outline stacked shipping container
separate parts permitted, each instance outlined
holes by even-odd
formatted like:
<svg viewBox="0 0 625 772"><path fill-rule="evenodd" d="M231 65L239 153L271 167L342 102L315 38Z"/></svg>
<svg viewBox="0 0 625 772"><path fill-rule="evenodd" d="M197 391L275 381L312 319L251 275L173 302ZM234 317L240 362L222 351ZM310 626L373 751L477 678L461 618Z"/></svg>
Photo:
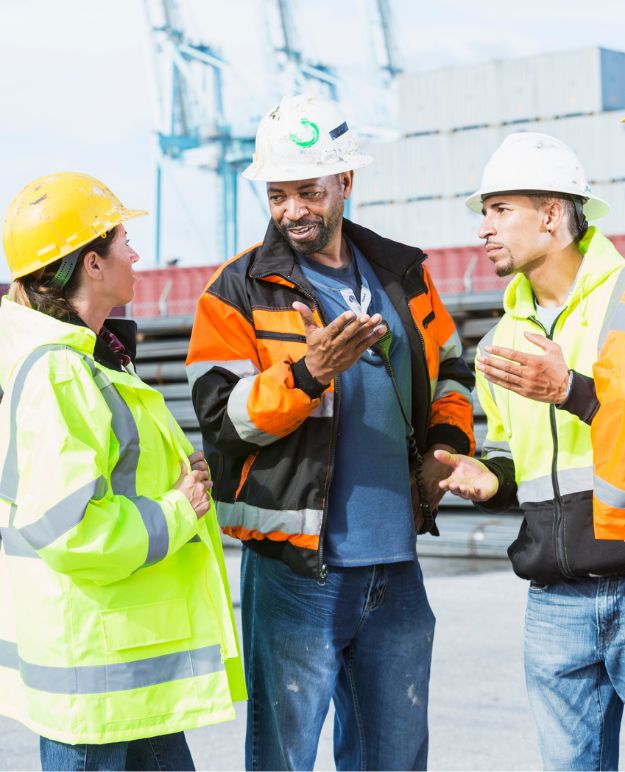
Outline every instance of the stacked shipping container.
<svg viewBox="0 0 625 772"><path fill-rule="evenodd" d="M625 114L625 53L592 48L582 50L404 75L400 83L400 123L403 137L395 142L368 146L375 163L359 172L354 199L359 222L390 236L431 249L477 244L479 218L466 209L463 199L479 186L483 165L506 135L515 131L538 131L557 136L571 146L579 156L596 193L610 202L613 211L600 224L607 234L625 231L625 126L619 121Z"/></svg>

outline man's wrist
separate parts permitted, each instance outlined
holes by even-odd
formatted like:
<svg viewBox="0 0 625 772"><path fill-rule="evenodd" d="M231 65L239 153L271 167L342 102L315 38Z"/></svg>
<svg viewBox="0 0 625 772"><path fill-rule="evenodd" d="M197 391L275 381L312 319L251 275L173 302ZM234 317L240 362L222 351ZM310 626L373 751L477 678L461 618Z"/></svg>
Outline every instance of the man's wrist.
<svg viewBox="0 0 625 772"><path fill-rule="evenodd" d="M558 406L562 405L568 398L570 394L574 375L573 371L572 369L568 371L568 375L566 379L565 386L562 392L560 397L556 403L557 407Z"/></svg>
<svg viewBox="0 0 625 772"><path fill-rule="evenodd" d="M328 385L321 382L311 374L308 368L304 357L291 365L295 387L303 391L312 399L318 399L325 390Z"/></svg>
<svg viewBox="0 0 625 772"><path fill-rule="evenodd" d="M309 374L320 384L327 388L332 380L332 375L326 370L319 368L315 363L310 361L310 359L307 355L302 358Z"/></svg>

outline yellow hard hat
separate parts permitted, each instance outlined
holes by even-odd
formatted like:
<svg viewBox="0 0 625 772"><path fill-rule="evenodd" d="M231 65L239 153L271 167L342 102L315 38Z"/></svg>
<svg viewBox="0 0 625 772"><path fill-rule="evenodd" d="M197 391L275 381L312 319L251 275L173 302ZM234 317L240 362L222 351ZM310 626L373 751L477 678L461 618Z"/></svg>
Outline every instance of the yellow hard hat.
<svg viewBox="0 0 625 772"><path fill-rule="evenodd" d="M24 276L75 252L94 239L105 234L124 221L137 217L147 215L148 211L127 209L111 191L97 179L85 174L69 172L62 172L40 178L28 184L10 203L3 222L2 235L3 248L13 278Z"/></svg>

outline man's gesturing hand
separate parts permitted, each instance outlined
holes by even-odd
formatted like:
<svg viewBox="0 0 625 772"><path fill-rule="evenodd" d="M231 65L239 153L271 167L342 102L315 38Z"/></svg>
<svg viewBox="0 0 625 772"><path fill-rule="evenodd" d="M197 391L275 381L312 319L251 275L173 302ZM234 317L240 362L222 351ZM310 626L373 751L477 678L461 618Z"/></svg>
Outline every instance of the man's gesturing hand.
<svg viewBox="0 0 625 772"><path fill-rule="evenodd" d="M549 403L560 404L566 399L569 376L569 372L560 345L540 335L526 332L524 337L544 351L544 355L534 355L499 346L486 346L485 351L495 356L479 356L476 365L484 374L488 381L534 400Z"/></svg>
<svg viewBox="0 0 625 772"><path fill-rule="evenodd" d="M348 369L359 359L363 352L377 341L386 331L386 326L380 325L382 318L378 313L371 317L365 314L358 317L351 310L342 314L325 327L319 327L315 322L311 311L304 303L294 302L293 307L302 316L308 349L305 358L306 366L313 377L323 384L329 384L335 375Z"/></svg>
<svg viewBox="0 0 625 772"><path fill-rule="evenodd" d="M449 476L439 482L439 487L444 491L449 491L462 498L477 501L486 501L490 499L498 492L499 482L496 476L481 462L468 456L457 454L453 454L443 450L436 450L433 455L439 462L451 468L451 472Z"/></svg>

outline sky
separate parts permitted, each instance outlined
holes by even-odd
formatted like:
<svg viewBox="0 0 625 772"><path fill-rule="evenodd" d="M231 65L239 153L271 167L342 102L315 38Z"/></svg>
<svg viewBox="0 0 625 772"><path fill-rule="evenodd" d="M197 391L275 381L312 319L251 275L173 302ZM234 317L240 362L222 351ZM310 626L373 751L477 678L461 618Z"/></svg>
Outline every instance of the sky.
<svg viewBox="0 0 625 772"><path fill-rule="evenodd" d="M28 181L55 171L83 171L102 179L129 207L154 210L154 187L159 117L155 65L144 0L0 0L0 213L4 213L11 199ZM619 0L597 0L590 6L577 0L525 0L515 3L456 0L390 0L398 53L407 72L598 45L625 51L625 4ZM226 74L225 100L228 119L235 130L253 134L258 119L277 99L283 87L271 46L276 34L271 0L178 0L192 41L210 44L230 63ZM392 96L382 85L375 71L368 0L289 0L295 22L296 41L306 58L335 66L341 72L344 107L363 125L392 122ZM219 192L216 174L168 161L164 169L162 259L179 258L182 265L214 264L226 259L219 236ZM241 189L240 218L240 248L262 239L267 216L261 189L257 198L246 183ZM141 268L154 267L154 215L128 224L129 236L142 257ZM9 278L5 260L0 258L0 281Z"/></svg>

